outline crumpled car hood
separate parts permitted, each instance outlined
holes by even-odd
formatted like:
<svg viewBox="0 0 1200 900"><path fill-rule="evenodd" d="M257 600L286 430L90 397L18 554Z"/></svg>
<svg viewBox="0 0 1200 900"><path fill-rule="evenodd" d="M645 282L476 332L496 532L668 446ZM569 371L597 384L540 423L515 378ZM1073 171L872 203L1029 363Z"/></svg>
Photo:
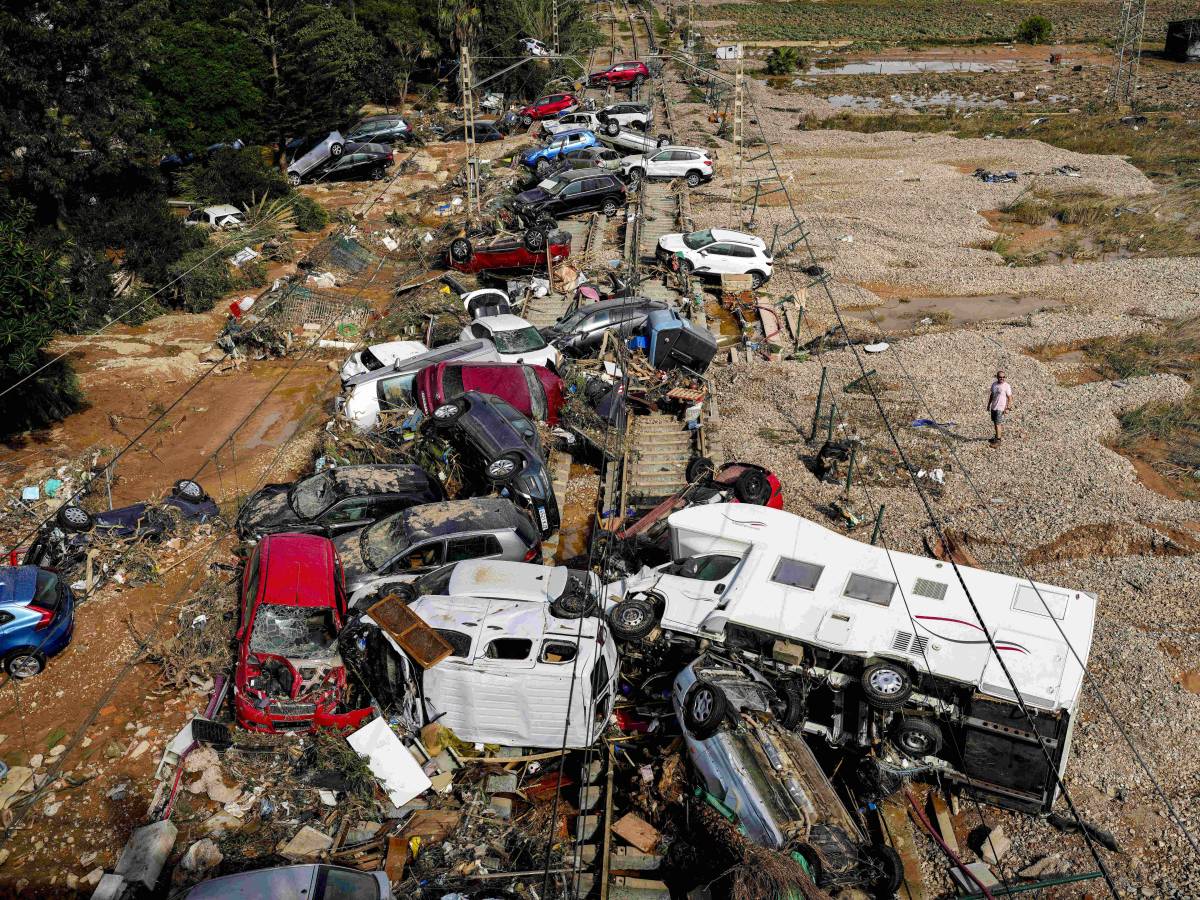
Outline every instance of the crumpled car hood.
<svg viewBox="0 0 1200 900"><path fill-rule="evenodd" d="M297 518L291 508L287 498L288 484L271 484L265 486L248 500L239 516L239 525L241 529L252 530L262 527L278 526L295 522Z"/></svg>

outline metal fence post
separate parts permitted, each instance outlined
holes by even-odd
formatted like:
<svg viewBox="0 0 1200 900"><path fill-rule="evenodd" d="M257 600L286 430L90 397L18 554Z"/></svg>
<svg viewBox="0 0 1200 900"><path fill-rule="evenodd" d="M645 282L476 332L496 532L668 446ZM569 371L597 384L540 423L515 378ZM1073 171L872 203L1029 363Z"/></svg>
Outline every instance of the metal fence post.
<svg viewBox="0 0 1200 900"><path fill-rule="evenodd" d="M815 440L820 414L827 377L827 367L823 366L822 370L816 406L814 411L810 437L809 440Z"/></svg>
<svg viewBox="0 0 1200 900"><path fill-rule="evenodd" d="M836 402L833 402L830 408L827 427L827 442L831 442L832 440L834 421L838 409Z"/></svg>
<svg viewBox="0 0 1200 900"><path fill-rule="evenodd" d="M872 545L876 544L880 534L885 509L887 505L881 505L877 514L870 542Z"/></svg>
<svg viewBox="0 0 1200 900"><path fill-rule="evenodd" d="M857 445L851 446L845 482L845 492L848 496L852 483L852 479L857 449Z"/></svg>

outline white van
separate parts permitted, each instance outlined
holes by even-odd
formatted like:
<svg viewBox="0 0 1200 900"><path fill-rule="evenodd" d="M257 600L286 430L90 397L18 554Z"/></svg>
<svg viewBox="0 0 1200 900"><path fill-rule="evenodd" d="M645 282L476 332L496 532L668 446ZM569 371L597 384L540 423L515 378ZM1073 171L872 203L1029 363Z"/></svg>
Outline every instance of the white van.
<svg viewBox="0 0 1200 900"><path fill-rule="evenodd" d="M604 601L614 635L625 640L707 641L753 660L807 698L806 731L824 736L832 745L872 746L881 727L899 751L913 759L933 758L952 766L955 775L1001 802L1026 808L1049 809L1056 785L1028 722L950 564L868 545L786 512L747 504L712 504L682 510L669 517L672 562L605 586ZM1009 671L1061 773L1065 765L1084 674L1067 641L1085 665L1092 640L1096 595L961 566L959 570Z"/></svg>

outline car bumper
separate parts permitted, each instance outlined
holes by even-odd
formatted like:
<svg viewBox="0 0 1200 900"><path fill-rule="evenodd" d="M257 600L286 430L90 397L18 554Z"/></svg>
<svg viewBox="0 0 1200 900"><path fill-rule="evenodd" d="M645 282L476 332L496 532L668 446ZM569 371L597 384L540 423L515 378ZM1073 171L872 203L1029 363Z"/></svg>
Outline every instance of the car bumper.
<svg viewBox="0 0 1200 900"><path fill-rule="evenodd" d="M375 712L369 707L342 713L319 707L311 713L288 715L273 712L270 706L266 709L259 709L246 700L240 691L235 691L234 706L238 725L247 730L262 733L305 733L320 728L343 730L357 727Z"/></svg>
<svg viewBox="0 0 1200 900"><path fill-rule="evenodd" d="M65 615L61 616L60 620L51 625L50 634L38 633L36 641L45 657L50 658L65 650L70 643L73 636L74 625L73 609Z"/></svg>

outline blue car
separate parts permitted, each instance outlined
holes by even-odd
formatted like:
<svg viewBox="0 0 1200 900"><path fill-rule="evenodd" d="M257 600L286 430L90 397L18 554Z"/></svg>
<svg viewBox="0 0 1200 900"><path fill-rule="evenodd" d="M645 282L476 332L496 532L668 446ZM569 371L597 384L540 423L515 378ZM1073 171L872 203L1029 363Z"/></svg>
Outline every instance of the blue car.
<svg viewBox="0 0 1200 900"><path fill-rule="evenodd" d="M14 678L23 679L31 677L42 671L48 658L62 651L70 643L74 625L74 597L66 582L53 572L36 566L0 566L0 659L6 672Z"/></svg>
<svg viewBox="0 0 1200 900"><path fill-rule="evenodd" d="M526 166L540 173L549 169L551 162L561 157L600 144L594 133L584 128L559 133L545 146L527 151L521 158L521 162Z"/></svg>

